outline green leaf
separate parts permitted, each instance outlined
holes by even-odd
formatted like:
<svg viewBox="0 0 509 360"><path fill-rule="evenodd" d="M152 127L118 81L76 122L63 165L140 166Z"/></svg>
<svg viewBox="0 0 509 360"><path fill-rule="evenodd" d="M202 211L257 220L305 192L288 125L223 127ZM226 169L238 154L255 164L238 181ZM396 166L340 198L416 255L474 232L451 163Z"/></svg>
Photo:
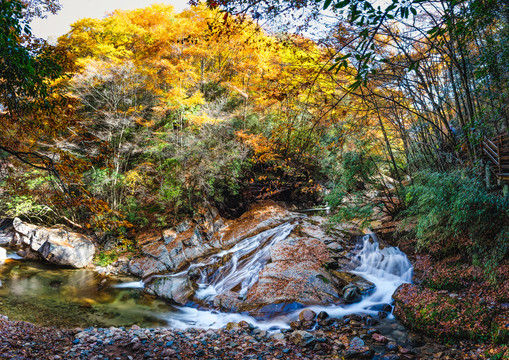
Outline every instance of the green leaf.
<svg viewBox="0 0 509 360"><path fill-rule="evenodd" d="M342 1L338 3L336 3L334 7L340 9L345 7L350 4L350 0L345 0L343 1Z"/></svg>
<svg viewBox="0 0 509 360"><path fill-rule="evenodd" d="M333 0L325 0L323 8L325 10L329 7L332 1Z"/></svg>

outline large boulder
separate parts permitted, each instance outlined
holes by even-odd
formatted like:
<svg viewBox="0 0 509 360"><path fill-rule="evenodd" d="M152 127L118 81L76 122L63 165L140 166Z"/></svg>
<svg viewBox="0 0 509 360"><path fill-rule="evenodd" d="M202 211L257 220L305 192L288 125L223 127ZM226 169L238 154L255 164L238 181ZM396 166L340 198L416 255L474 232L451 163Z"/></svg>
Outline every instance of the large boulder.
<svg viewBox="0 0 509 360"><path fill-rule="evenodd" d="M47 228L38 226L24 222L17 217L13 222L15 245L21 249L35 252L51 263L78 268L84 267L92 262L95 251L95 247L91 239L81 234L58 228Z"/></svg>
<svg viewBox="0 0 509 360"><path fill-rule="evenodd" d="M192 296L194 292L193 286L190 280L184 276L163 276L159 277L154 277L146 284L145 291L150 294L172 301L178 304L185 304L188 298Z"/></svg>

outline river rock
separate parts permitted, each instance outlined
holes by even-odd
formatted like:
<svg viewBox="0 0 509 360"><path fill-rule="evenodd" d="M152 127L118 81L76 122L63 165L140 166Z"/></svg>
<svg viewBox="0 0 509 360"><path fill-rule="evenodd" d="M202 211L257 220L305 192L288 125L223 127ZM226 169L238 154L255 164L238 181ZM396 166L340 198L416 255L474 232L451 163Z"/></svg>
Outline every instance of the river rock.
<svg viewBox="0 0 509 360"><path fill-rule="evenodd" d="M310 333L306 331L300 330L296 330L289 334L289 341L296 345L303 347L308 347L314 344L316 340L316 338Z"/></svg>
<svg viewBox="0 0 509 360"><path fill-rule="evenodd" d="M361 289L356 285L354 283L343 288L343 299L344 299L346 303L350 303L359 302L362 298L362 294Z"/></svg>
<svg viewBox="0 0 509 360"><path fill-rule="evenodd" d="M365 345L364 341L358 337L354 337L350 342L348 347L344 353L344 359L370 359L373 357L374 351Z"/></svg>
<svg viewBox="0 0 509 360"><path fill-rule="evenodd" d="M260 271L258 282L247 292L246 301L252 305L257 304L261 307L269 304L294 303L311 305L318 304L323 305L337 303L340 299L334 281L321 265L330 259L327 249L321 241L311 238L302 238L291 234L289 237L275 244L270 250L271 262ZM263 312L263 308L259 309Z"/></svg>
<svg viewBox="0 0 509 360"><path fill-rule="evenodd" d="M146 292L179 304L185 304L189 297L193 296L194 290L192 284L187 277L165 276L155 277L148 281L145 288Z"/></svg>
<svg viewBox="0 0 509 360"><path fill-rule="evenodd" d="M13 240L13 233L0 231L0 246L6 246L11 245L11 244Z"/></svg>
<svg viewBox="0 0 509 360"><path fill-rule="evenodd" d="M299 313L299 320L302 321L311 321L315 319L316 315L316 314L313 310L309 309L305 309Z"/></svg>
<svg viewBox="0 0 509 360"><path fill-rule="evenodd" d="M0 264L3 264L7 258L7 252L5 248L0 247Z"/></svg>
<svg viewBox="0 0 509 360"><path fill-rule="evenodd" d="M36 252L49 262L60 265L71 266L77 268L81 268L86 266L91 263L95 252L95 247L91 239L81 234L58 228L46 228L23 222L17 217L13 222L13 227L15 231L14 239L18 247Z"/></svg>

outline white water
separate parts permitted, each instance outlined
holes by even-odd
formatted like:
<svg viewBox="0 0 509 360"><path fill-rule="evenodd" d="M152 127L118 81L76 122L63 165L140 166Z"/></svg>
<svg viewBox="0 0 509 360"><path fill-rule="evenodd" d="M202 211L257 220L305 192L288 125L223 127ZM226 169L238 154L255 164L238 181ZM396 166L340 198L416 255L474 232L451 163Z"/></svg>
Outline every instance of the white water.
<svg viewBox="0 0 509 360"><path fill-rule="evenodd" d="M210 302L218 295L235 288L239 292L239 296L245 295L258 279L258 275L270 258L270 248L279 241L285 240L296 225L287 223L263 232L240 242L232 248L213 255L205 262L191 265L188 269L172 276L181 276L186 274L190 271L199 271L200 277L198 282L199 288L195 295L199 299ZM339 317L354 313L362 313L376 315L379 311L372 309L373 306L392 303L392 295L398 286L407 282L411 282L413 267L405 254L395 247L386 247L381 250L374 234L363 236L360 249L354 261L360 265L351 271L374 284L375 288L370 294L365 296L360 302L345 306L318 306L310 307L315 311L327 311L331 317ZM189 307L178 307L176 312L172 312L164 317L172 328L184 329L189 327L202 328L221 328L229 322L237 322L244 320L254 325L266 330L288 327L289 322L296 319L300 310L266 321L258 321L251 317L244 315L232 313L223 313L211 310L201 310ZM143 287L143 282L137 282L117 285L119 287ZM212 271L214 264L225 261L224 265ZM227 256L231 257L227 262L222 259Z"/></svg>
<svg viewBox="0 0 509 360"><path fill-rule="evenodd" d="M363 313L377 316L378 310L370 309L377 305L392 304L392 296L395 291L401 284L412 282L413 267L406 255L396 247L386 247L381 250L375 234L367 234L362 239L361 249L354 261L360 265L350 272L372 282L375 286L374 292L364 297L360 302L345 306L319 307L312 307L316 311L327 311L333 318L355 313Z"/></svg>
<svg viewBox="0 0 509 360"><path fill-rule="evenodd" d="M138 289L143 289L145 286L144 282L140 280L141 281L126 282L113 285L114 288L119 288Z"/></svg>
<svg viewBox="0 0 509 360"><path fill-rule="evenodd" d="M212 300L216 295L221 294L236 287L241 287L238 292L240 297L244 296L247 292L258 280L258 275L270 258L270 248L278 242L285 239L291 232L296 225L287 223L263 232L255 236L246 239L240 242L230 249L222 251L212 257L212 262L209 262L205 265L210 265L218 262L226 256L231 254L231 259L224 265L212 274L208 274L207 271L201 271L201 277L198 283L199 289L195 294L197 298L204 300ZM201 268L198 264L197 268Z"/></svg>

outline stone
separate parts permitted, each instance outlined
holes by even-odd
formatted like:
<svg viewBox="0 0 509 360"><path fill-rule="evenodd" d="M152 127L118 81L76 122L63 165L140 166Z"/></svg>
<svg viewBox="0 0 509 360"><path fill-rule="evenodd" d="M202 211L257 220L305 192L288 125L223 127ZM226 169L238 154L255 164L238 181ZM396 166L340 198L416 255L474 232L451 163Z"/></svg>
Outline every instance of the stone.
<svg viewBox="0 0 509 360"><path fill-rule="evenodd" d="M280 332L275 332L277 333L274 333L269 336L269 340L280 342L284 341L285 339L285 335Z"/></svg>
<svg viewBox="0 0 509 360"><path fill-rule="evenodd" d="M327 244L327 248L332 251L337 253L338 252L342 252L344 250L343 246L336 242L332 242L332 243Z"/></svg>
<svg viewBox="0 0 509 360"><path fill-rule="evenodd" d="M163 230L162 234L164 243L166 245L170 244L173 240L174 241L177 236L177 234L176 230L172 229L166 229L168 230Z"/></svg>
<svg viewBox="0 0 509 360"><path fill-rule="evenodd" d="M421 347L425 345L425 342L422 336L419 334L412 332L411 331L408 335L407 340L409 345L415 348L417 348Z"/></svg>
<svg viewBox="0 0 509 360"><path fill-rule="evenodd" d="M187 277L181 276L182 277L170 276L160 276L162 277L157 277L147 280L145 288L146 292L168 300L170 300L178 304L185 304L189 298L193 295L194 291L192 284Z"/></svg>
<svg viewBox="0 0 509 360"><path fill-rule="evenodd" d="M7 258L7 252L5 248L1 247L0 248L0 264L3 264Z"/></svg>
<svg viewBox="0 0 509 360"><path fill-rule="evenodd" d="M328 313L324 311L319 311L321 312L317 315L317 319L319 320L323 320L329 318L329 314Z"/></svg>
<svg viewBox="0 0 509 360"><path fill-rule="evenodd" d="M362 339L358 337L354 337L354 338L350 340L348 348L345 350L344 355L345 359L371 359L374 353L374 351L365 345L365 343Z"/></svg>
<svg viewBox="0 0 509 360"><path fill-rule="evenodd" d="M308 330L309 329L313 329L315 326L316 322L313 320L311 321L302 321L301 324L301 328L304 329Z"/></svg>
<svg viewBox="0 0 509 360"><path fill-rule="evenodd" d="M0 231L0 245L3 246L8 246L13 242L13 238L14 234L10 232L8 232Z"/></svg>
<svg viewBox="0 0 509 360"><path fill-rule="evenodd" d="M303 309L299 314L299 320L302 321L310 321L314 320L317 315L316 314L313 310L309 309Z"/></svg>
<svg viewBox="0 0 509 360"><path fill-rule="evenodd" d="M254 329L254 326L246 321L243 320L238 323L239 327L243 329L243 330L250 331Z"/></svg>
<svg viewBox="0 0 509 360"><path fill-rule="evenodd" d="M24 249L26 248L27 254L31 250L38 253L46 260L55 264L69 266L77 268L82 268L88 265L92 262L95 251L95 247L91 239L84 235L58 228L49 228L41 227L23 222L17 217L13 222L13 226L18 246Z"/></svg>
<svg viewBox="0 0 509 360"><path fill-rule="evenodd" d="M289 341L296 345L303 347L308 347L314 344L316 339L312 334L306 331L301 330L297 330L290 333L289 337Z"/></svg>
<svg viewBox="0 0 509 360"><path fill-rule="evenodd" d="M375 332L372 336L372 337L375 342L382 343L387 343L389 340L384 336L380 334L376 333Z"/></svg>
<svg viewBox="0 0 509 360"><path fill-rule="evenodd" d="M343 299L344 299L346 303L352 303L359 302L362 298L362 293L360 288L356 285L354 283L343 288Z"/></svg>
<svg viewBox="0 0 509 360"><path fill-rule="evenodd" d="M301 322L299 321L294 321L290 322L290 328L294 330L298 330L301 329Z"/></svg>
<svg viewBox="0 0 509 360"><path fill-rule="evenodd" d="M226 328L228 331L235 330L241 330L241 328L238 323L233 322L229 322L228 324L227 322Z"/></svg>

